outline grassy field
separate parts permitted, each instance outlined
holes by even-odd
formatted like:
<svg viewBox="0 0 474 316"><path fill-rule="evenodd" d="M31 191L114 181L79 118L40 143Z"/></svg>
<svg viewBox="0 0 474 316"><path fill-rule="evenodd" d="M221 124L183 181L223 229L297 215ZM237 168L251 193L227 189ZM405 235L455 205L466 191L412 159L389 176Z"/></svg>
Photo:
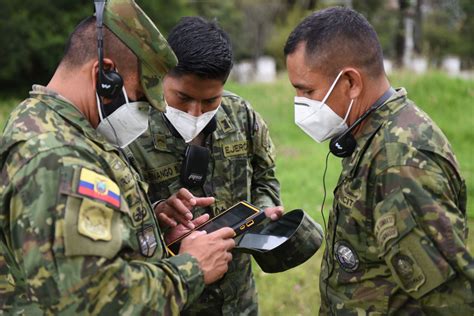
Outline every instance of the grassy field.
<svg viewBox="0 0 474 316"><path fill-rule="evenodd" d="M276 83L243 85L229 83L226 88L239 94L250 101L266 120L277 148L277 173L282 185L282 196L286 209L303 208L322 224L320 212L323 194L322 178L325 158L328 150L327 144L317 144L302 132L293 122L293 100L294 92L284 75ZM460 162L462 171L468 186L468 209L471 233L469 239L470 249L474 249L474 238L472 232L474 228L474 153L473 149L474 129L474 81L449 78L442 74L432 73L422 76L416 76L406 73L400 73L390 79L394 87L403 86L407 88L410 97L437 122L449 139ZM319 305L319 292L318 279L322 253L322 248L316 255L303 265L284 273L276 274L265 274L256 265L255 272L257 279L262 315L315 315ZM340 171L340 159L330 156L326 181L328 196L325 206L325 214L329 211L332 201L332 191ZM0 129L2 129L7 114L18 101L14 99L0 101Z"/></svg>

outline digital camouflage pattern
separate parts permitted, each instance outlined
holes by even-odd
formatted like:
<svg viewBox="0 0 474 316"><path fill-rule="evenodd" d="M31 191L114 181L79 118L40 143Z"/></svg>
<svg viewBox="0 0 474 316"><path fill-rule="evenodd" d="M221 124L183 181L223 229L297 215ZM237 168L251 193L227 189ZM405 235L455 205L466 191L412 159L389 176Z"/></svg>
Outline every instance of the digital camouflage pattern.
<svg viewBox="0 0 474 316"><path fill-rule="evenodd" d="M211 157L204 189L190 189L195 196L213 196L217 199L210 209L195 209L194 214L195 218L207 211L215 216L241 200L249 201L258 207L263 208L280 205L279 192L279 183L275 177L274 148L266 125L259 115L241 98L228 92L224 92L221 105L216 114L217 128L207 140L207 144L211 152ZM164 119L164 114L152 110L150 117L150 129L127 148L134 154L129 158L149 185L148 193L152 202L167 198L179 190L182 186L179 179L181 165L186 145L183 139L170 131ZM233 259L224 278L206 288L199 300L189 308L185 314L224 315L257 314L257 295L249 255L233 252Z"/></svg>
<svg viewBox="0 0 474 316"><path fill-rule="evenodd" d="M11 114L0 141L0 254L0 310L6 314L19 313L29 315L54 314L90 314L94 315L143 314L177 315L184 306L197 298L204 288L203 275L196 260L187 254L166 259L164 244L154 215L146 195L146 186L122 157L120 152L95 131L84 116L69 101L42 87L34 86L29 98L20 104ZM92 191L84 187L84 181L97 180Z"/></svg>
<svg viewBox="0 0 474 316"><path fill-rule="evenodd" d="M165 105L163 94L162 85L163 76L172 68L176 66L177 62L177 58L165 39L152 21L133 0L108 0L106 4L104 15L104 24L123 42L129 47L138 58L140 70L140 81L146 95L151 104L160 111L164 111Z"/></svg>
<svg viewBox="0 0 474 316"><path fill-rule="evenodd" d="M320 314L350 315L474 315L474 261L466 246L468 230L466 215L466 187L450 145L441 131L431 119L408 99L404 89L399 89L386 104L369 116L357 139L357 147L352 156L343 160L343 169L335 191L335 198L327 232L327 247L322 265L320 284L322 303Z"/></svg>

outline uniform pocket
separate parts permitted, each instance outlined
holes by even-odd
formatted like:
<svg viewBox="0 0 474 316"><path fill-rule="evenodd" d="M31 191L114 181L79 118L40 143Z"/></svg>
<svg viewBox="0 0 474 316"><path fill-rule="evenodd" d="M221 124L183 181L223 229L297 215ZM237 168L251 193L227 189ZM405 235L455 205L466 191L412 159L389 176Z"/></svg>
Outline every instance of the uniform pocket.
<svg viewBox="0 0 474 316"><path fill-rule="evenodd" d="M103 203L86 198L82 198L74 196L68 196L67 198L64 225L64 244L66 256L82 256L86 255L104 257L108 259L112 258L119 252L122 242L122 232L123 230L120 217L120 211L109 207Z"/></svg>
<svg viewBox="0 0 474 316"><path fill-rule="evenodd" d="M455 275L454 270L426 234L418 225L415 219L415 214L410 204L408 204L402 191L400 191L393 194L377 205L375 209L375 213L377 220L375 226L375 233L381 252L381 256L385 261L390 270L395 281L407 294L416 299L420 298L445 282Z"/></svg>

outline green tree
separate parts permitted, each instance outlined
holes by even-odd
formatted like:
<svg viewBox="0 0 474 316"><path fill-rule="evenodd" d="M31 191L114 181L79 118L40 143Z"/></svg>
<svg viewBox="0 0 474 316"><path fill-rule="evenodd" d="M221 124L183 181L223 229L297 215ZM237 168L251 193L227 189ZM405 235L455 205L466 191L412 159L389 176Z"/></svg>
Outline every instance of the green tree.
<svg viewBox="0 0 474 316"><path fill-rule="evenodd" d="M474 34L474 1L470 0L461 0L460 4L463 12L463 16L460 25L460 35L459 48L458 52L462 58L462 66L465 68L474 68L474 42L473 38Z"/></svg>
<svg viewBox="0 0 474 316"><path fill-rule="evenodd" d="M63 54L64 48L69 34L80 21L94 13L93 1L87 0L0 0L0 52L0 84L2 93L15 94L26 89L33 83L47 84ZM164 34L178 21L181 16L194 14L193 9L189 4L189 0L137 0L137 2L158 26Z"/></svg>
<svg viewBox="0 0 474 316"><path fill-rule="evenodd" d="M12 0L2 0L0 4L1 9L0 14L0 45L1 49L0 68L0 83L2 88L15 89L20 85L29 84L33 82L45 83L52 73L63 52L65 42L69 33L75 24L93 11L92 1L46 0L41 1L31 0L18 1Z"/></svg>

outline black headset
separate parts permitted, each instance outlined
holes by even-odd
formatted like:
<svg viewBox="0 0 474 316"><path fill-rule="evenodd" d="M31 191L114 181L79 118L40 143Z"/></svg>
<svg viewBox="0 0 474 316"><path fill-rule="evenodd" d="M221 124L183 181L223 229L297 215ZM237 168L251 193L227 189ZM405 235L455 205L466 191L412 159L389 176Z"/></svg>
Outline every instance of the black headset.
<svg viewBox="0 0 474 316"><path fill-rule="evenodd" d="M103 16L105 8L106 0L94 0L96 15L97 38L98 42L98 61L99 67L98 80L96 86L96 90L98 95L105 98L114 99L122 90L123 84L123 80L119 73L113 70L104 70L103 63Z"/></svg>
<svg viewBox="0 0 474 316"><path fill-rule="evenodd" d="M353 153L356 147L357 143L351 131L356 127L373 112L383 105L395 92L394 88L389 88L373 105L346 130L342 134L332 138L329 144L329 148L330 152L336 156L341 158L348 157Z"/></svg>

